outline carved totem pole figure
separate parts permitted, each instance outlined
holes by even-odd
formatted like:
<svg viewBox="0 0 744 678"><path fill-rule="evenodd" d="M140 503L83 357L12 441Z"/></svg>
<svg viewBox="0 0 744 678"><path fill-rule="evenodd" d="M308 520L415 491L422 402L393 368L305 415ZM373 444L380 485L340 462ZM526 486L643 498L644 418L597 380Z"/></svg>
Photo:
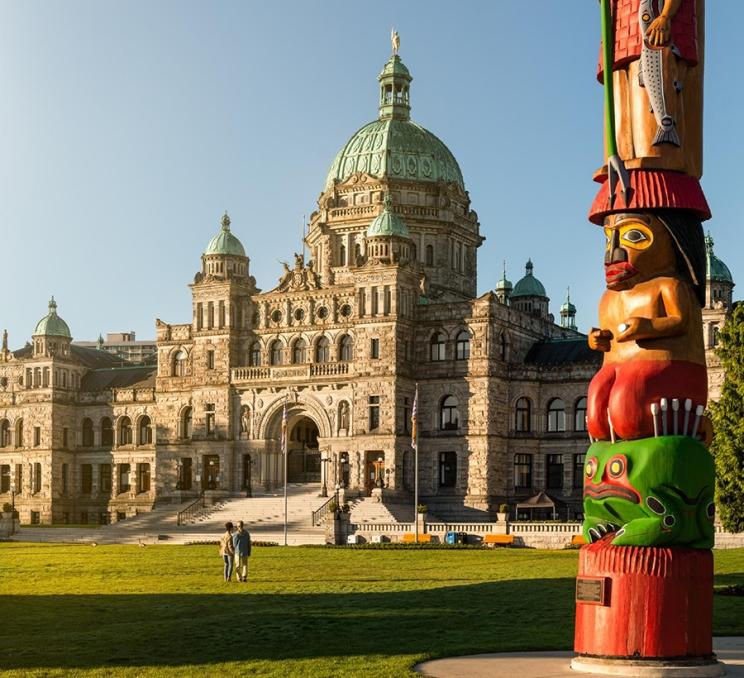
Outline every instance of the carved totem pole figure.
<svg viewBox="0 0 744 678"><path fill-rule="evenodd" d="M704 304L705 246L701 221L711 217L699 180L702 173L703 0L601 0L602 44L599 77L605 88L605 164L594 177L602 184L589 213L590 221L604 227L606 291L599 304L599 327L589 331L589 347L604 353L603 365L590 384L587 416L591 445L586 455L584 486L584 536L588 544L582 548L579 567L574 669L612 674L619 662L634 662L656 675L669 675L692 662L704 672L695 675L722 675L712 655L712 573L714 465L707 448L713 432L703 413L708 399L701 310Z"/></svg>

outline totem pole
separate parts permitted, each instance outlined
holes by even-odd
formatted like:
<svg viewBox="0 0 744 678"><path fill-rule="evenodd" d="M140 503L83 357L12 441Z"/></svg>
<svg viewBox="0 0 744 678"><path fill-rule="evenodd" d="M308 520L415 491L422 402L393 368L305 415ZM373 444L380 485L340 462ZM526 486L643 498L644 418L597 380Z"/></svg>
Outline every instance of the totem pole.
<svg viewBox="0 0 744 678"><path fill-rule="evenodd" d="M601 0L602 45L598 77L605 90L605 164L594 176L601 186L589 213L590 221L603 227L607 242L604 256L606 289L599 306L599 327L590 330L589 347L604 353L603 365L588 387L588 429L591 440L584 471L584 538L577 581L574 671L641 676L724 676L712 652L712 613L714 464L707 449L713 432L705 415L707 384L701 316L705 281L705 246L701 222L711 216L699 181L702 173L703 0Z"/></svg>

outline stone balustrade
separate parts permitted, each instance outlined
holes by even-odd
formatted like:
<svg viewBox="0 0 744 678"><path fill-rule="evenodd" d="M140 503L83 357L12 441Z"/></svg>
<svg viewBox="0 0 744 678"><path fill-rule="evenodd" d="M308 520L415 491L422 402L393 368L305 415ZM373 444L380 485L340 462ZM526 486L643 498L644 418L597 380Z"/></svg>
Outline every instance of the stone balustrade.
<svg viewBox="0 0 744 678"><path fill-rule="evenodd" d="M295 365L250 367L243 367L233 368L231 372L232 383L248 381L269 381L293 379L306 380L312 377L331 377L348 375L350 371L350 364L346 362L336 363L319 363Z"/></svg>

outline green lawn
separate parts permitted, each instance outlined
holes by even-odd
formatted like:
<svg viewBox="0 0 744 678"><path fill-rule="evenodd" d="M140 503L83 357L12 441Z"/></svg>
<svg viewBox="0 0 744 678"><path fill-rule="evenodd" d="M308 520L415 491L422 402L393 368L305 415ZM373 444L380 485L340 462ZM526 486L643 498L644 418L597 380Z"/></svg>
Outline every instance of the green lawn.
<svg viewBox="0 0 744 678"><path fill-rule="evenodd" d="M266 547L254 549L249 584L223 583L217 546L87 546L2 543L0 547L0 666L4 676L196 676L407 676L413 664L426 658L469 653L531 649L571 649L573 629L573 591L577 551L494 550L358 550ZM720 635L744 635L744 597L715 596L715 632ZM716 552L716 584L744 584L744 550Z"/></svg>

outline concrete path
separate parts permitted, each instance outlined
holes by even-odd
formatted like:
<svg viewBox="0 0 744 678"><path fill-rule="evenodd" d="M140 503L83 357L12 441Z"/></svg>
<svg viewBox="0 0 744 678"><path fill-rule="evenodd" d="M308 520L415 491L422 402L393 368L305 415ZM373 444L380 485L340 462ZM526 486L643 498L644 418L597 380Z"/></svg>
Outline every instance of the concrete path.
<svg viewBox="0 0 744 678"><path fill-rule="evenodd" d="M419 673L434 678L565 678L569 675L578 678L596 676L607 674L583 673L574 672L570 668L570 662L574 655L572 652L557 652L550 652L485 654L450 658L425 662L414 667ZM714 651L726 670L725 675L731 678L744 678L744 637L714 637ZM681 676L693 676L704 674L684 673ZM637 676L640 674L631 672L623 675Z"/></svg>

